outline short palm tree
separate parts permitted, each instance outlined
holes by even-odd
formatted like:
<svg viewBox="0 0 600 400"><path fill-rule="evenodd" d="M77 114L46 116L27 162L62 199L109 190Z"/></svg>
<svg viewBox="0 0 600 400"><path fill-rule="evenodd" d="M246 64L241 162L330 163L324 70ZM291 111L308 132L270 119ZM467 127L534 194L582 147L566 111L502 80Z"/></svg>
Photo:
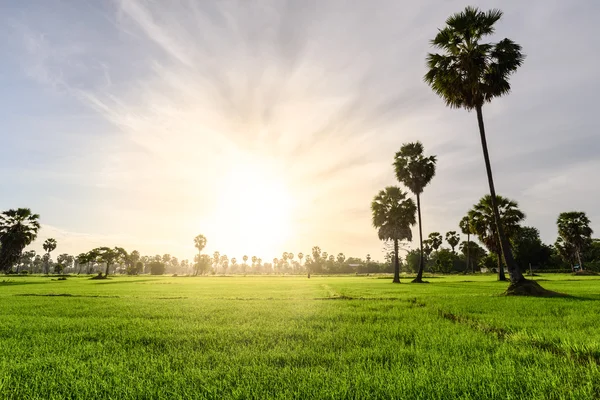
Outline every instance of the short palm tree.
<svg viewBox="0 0 600 400"><path fill-rule="evenodd" d="M496 195L487 145L482 110L483 105L495 98L508 94L511 88L508 78L522 65L525 57L521 51L521 46L509 39L504 39L496 43L480 43L483 38L494 33L494 25L503 15L502 11L495 9L485 12L473 7L466 7L464 11L450 16L446 21L446 27L440 30L430 44L441 50L442 54L429 54L427 58L428 71L423 80L452 108L463 108L476 111L492 203L493 212L496 222L500 219L498 207L495 203ZM511 283L516 285L525 279L512 254L508 239L500 223L496 223L501 249L511 277Z"/></svg>
<svg viewBox="0 0 600 400"><path fill-rule="evenodd" d="M53 238L48 238L43 244L43 248L46 252L47 256L46 258L45 269L45 273L47 274L49 273L49 269L50 253L56 249L57 245L57 241Z"/></svg>
<svg viewBox="0 0 600 400"><path fill-rule="evenodd" d="M419 227L420 253L419 269L417 276L413 282L419 283L423 282L422 278L424 267L422 224L420 196L425 188L430 182L435 174L436 156L430 156L427 157L423 155L424 149L422 143L418 142L404 144L395 156L394 166L397 179L407 187L417 197L417 207Z"/></svg>
<svg viewBox="0 0 600 400"><path fill-rule="evenodd" d="M39 218L39 214L33 214L29 208L20 208L7 210L0 214L0 271L9 271L19 259L25 247L31 243L35 239L40 228Z"/></svg>
<svg viewBox="0 0 600 400"><path fill-rule="evenodd" d="M411 226L416 223L415 217L416 209L413 199L407 198L407 194L399 188L394 186L390 186L380 191L371 204L373 226L378 229L378 235L380 240L392 240L394 244L394 274L393 283L400 283L399 272L399 246L398 244L400 240L412 240L412 235Z"/></svg>
<svg viewBox="0 0 600 400"><path fill-rule="evenodd" d="M496 196L496 201L493 202L490 195L485 195L468 213L468 217L472 231L487 248L490 251L498 256L498 280L506 280L501 256L502 252L502 247L497 234L499 229L496 225L497 219L501 223L503 232L511 237L516 233L525 217L524 213L520 210L516 202L500 196ZM499 210L499 218L495 219L494 206ZM509 252L512 249L508 248Z"/></svg>

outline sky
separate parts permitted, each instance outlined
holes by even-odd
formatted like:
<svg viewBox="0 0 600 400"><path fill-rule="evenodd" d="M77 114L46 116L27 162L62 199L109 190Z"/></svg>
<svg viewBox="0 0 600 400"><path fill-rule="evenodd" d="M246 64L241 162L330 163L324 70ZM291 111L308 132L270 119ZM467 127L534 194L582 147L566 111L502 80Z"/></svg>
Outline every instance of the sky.
<svg viewBox="0 0 600 400"><path fill-rule="evenodd" d="M427 154L437 155L437 174L422 196L423 232L458 230L458 221L488 190L475 113L447 108L422 80L430 41L449 15L469 5L458 1L344 0L261 1L143 0L85 1L0 1L0 210L27 206L41 215L42 230L31 248L41 252L41 244L48 236L58 239L57 253L77 254L99 246L120 246L149 255L169 253L182 259L194 257L193 237L201 233L207 237L206 253L217 250L231 258L256 255L268 261L285 251L308 254L316 244L329 253L383 259L382 246L371 223L370 202L383 187L396 184L392 165L394 154L404 142L421 140ZM483 9L501 6L504 14L491 41L508 37L522 45L528 58L511 80L512 93L483 107L497 193L517 201L527 216L525 224L537 227L545 243L556 241L556 217L562 211L585 210L595 231L600 233L600 188L598 184L600 141L598 111L600 40L596 29L600 8L596 0L509 0L470 3Z"/></svg>

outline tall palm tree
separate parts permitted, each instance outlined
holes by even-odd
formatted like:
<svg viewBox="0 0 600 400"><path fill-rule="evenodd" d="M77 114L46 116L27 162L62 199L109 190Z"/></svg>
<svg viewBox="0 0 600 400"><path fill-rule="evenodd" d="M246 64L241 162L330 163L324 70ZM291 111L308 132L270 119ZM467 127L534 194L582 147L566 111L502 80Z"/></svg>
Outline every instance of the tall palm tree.
<svg viewBox="0 0 600 400"><path fill-rule="evenodd" d="M557 223L559 238L557 242L565 254L569 255L571 259L575 259L582 270L583 268L581 254L584 249L591 244L593 231L590 226L590 221L584 212L571 211L562 213L558 215Z"/></svg>
<svg viewBox="0 0 600 400"><path fill-rule="evenodd" d="M40 226L38 214L33 214L29 208L19 208L6 210L0 214L0 271L9 271L19 259L25 247L31 243L37 236Z"/></svg>
<svg viewBox="0 0 600 400"><path fill-rule="evenodd" d="M470 220L468 215L467 215L463 217L459 223L459 229L460 227L462 233L467 235L466 255L466 259L467 267L466 271L468 271L469 265L471 261L470 258L470 247L471 249L470 240L470 236L472 232L472 230L470 224ZM474 267L473 265L472 271L474 274Z"/></svg>
<svg viewBox="0 0 600 400"><path fill-rule="evenodd" d="M406 196L408 195L396 186L389 186L379 192L374 198L371 205L373 226L378 229L378 235L380 240L392 240L394 244L394 274L393 283L400 283L399 272L399 248L398 244L400 240L412 240L412 232L410 227L416 223L416 207L414 201Z"/></svg>
<svg viewBox="0 0 600 400"><path fill-rule="evenodd" d="M417 277L412 281L416 283L423 283L422 277L424 268L422 224L420 196L435 174L436 156L430 156L427 157L423 155L424 149L422 143L418 142L404 144L395 156L394 166L397 179L405 185L417 197L417 206L419 229L420 253L419 269Z"/></svg>
<svg viewBox="0 0 600 400"><path fill-rule="evenodd" d="M48 238L43 244L43 248L46 252L47 256L46 258L45 269L45 273L48 274L49 272L49 267L50 253L56 249L57 245L57 241L53 238Z"/></svg>
<svg viewBox="0 0 600 400"><path fill-rule="evenodd" d="M497 234L498 230L496 222L499 219L503 231L510 237L517 233L521 222L525 219L525 214L520 210L516 202L500 196L496 196L496 200L493 202L490 195L485 195L468 213L471 228L473 233L477 235L479 239L490 251L498 256L498 280L502 281L506 280L502 260L502 248ZM494 206L499 212L499 218L495 219ZM508 248L509 252L512 249Z"/></svg>
<svg viewBox="0 0 600 400"><path fill-rule="evenodd" d="M496 196L486 138L482 110L483 105L495 98L508 94L511 88L508 78L522 65L525 57L521 51L521 46L509 39L504 39L496 43L480 43L481 39L495 32L494 24L503 16L502 11L495 9L485 12L473 7L466 7L464 11L450 16L446 21L446 27L440 30L430 44L441 50L442 54L429 54L427 58L428 71L424 79L439 96L443 98L447 106L454 108L464 108L469 111L476 110L479 129L494 215L498 232L500 247L511 277L511 283L516 285L525 279L512 254L507 236L503 230L503 225L499 223L500 217L498 206L495 202Z"/></svg>

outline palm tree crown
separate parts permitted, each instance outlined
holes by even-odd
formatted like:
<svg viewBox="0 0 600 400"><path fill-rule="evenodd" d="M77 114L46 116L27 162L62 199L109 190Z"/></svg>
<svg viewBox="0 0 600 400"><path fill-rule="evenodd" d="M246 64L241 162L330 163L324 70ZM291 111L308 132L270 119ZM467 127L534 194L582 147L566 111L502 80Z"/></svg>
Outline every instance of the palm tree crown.
<svg viewBox="0 0 600 400"><path fill-rule="evenodd" d="M424 189L434 176L435 172L436 156L430 156L426 157L423 155L424 149L422 143L418 141L417 142L404 144L395 156L394 166L397 179L413 192L416 195L420 195Z"/></svg>
<svg viewBox="0 0 600 400"><path fill-rule="evenodd" d="M494 217L493 207L490 195L485 195L468 213L472 233L476 234L481 242L492 252L500 256L501 250L500 244L498 239L497 230ZM500 220L505 232L509 238L513 236L519 227L520 222L525 218L525 214L518 208L518 203L498 195L495 200L498 206L500 215Z"/></svg>
<svg viewBox="0 0 600 400"><path fill-rule="evenodd" d="M416 224L416 206L413 200L407 197L407 194L399 188L394 186L390 186L380 191L371 204L373 226L378 229L378 235L380 240L412 240L412 233L410 226Z"/></svg>
<svg viewBox="0 0 600 400"><path fill-rule="evenodd" d="M521 46L508 39L504 39L496 43L479 43L481 39L494 33L494 25L503 15L502 11L495 9L484 12L475 7L466 7L464 11L450 16L446 21L446 27L440 30L430 44L444 52L428 54L427 61L428 71L424 79L449 107L472 110L495 98L509 93L511 88L508 79L522 64L525 58L521 51Z"/></svg>

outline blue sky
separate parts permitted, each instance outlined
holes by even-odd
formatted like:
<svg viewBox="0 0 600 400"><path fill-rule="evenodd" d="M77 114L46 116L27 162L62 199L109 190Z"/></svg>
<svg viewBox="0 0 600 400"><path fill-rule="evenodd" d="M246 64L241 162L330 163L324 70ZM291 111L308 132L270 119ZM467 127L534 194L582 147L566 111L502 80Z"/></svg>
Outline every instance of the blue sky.
<svg viewBox="0 0 600 400"><path fill-rule="evenodd" d="M207 252L218 250L231 256L256 255L268 260L284 251L308 253L314 244L334 254L381 257L381 247L370 221L370 201L380 188L395 183L391 163L395 152L405 141L422 140L427 152L438 155L438 173L423 195L424 232L456 230L459 219L488 190L474 113L450 109L422 82L428 43L450 14L464 9L465 3L454 1L311 1L123 1L41 1L0 3L0 122L0 208L29 207L41 214L42 228L35 250L47 236L59 239L58 252L78 253L100 245L120 245L146 254L169 253L184 259L193 255L192 237L203 232L208 238ZM483 108L498 193L518 201L527 216L527 224L539 228L545 242L555 242L557 213L569 210L586 210L596 231L600 231L597 176L600 146L597 97L600 40L595 30L600 11L596 1L483 1L472 4L485 9L501 6L505 14L492 41L508 36L522 45L528 59L512 79L513 93Z"/></svg>

